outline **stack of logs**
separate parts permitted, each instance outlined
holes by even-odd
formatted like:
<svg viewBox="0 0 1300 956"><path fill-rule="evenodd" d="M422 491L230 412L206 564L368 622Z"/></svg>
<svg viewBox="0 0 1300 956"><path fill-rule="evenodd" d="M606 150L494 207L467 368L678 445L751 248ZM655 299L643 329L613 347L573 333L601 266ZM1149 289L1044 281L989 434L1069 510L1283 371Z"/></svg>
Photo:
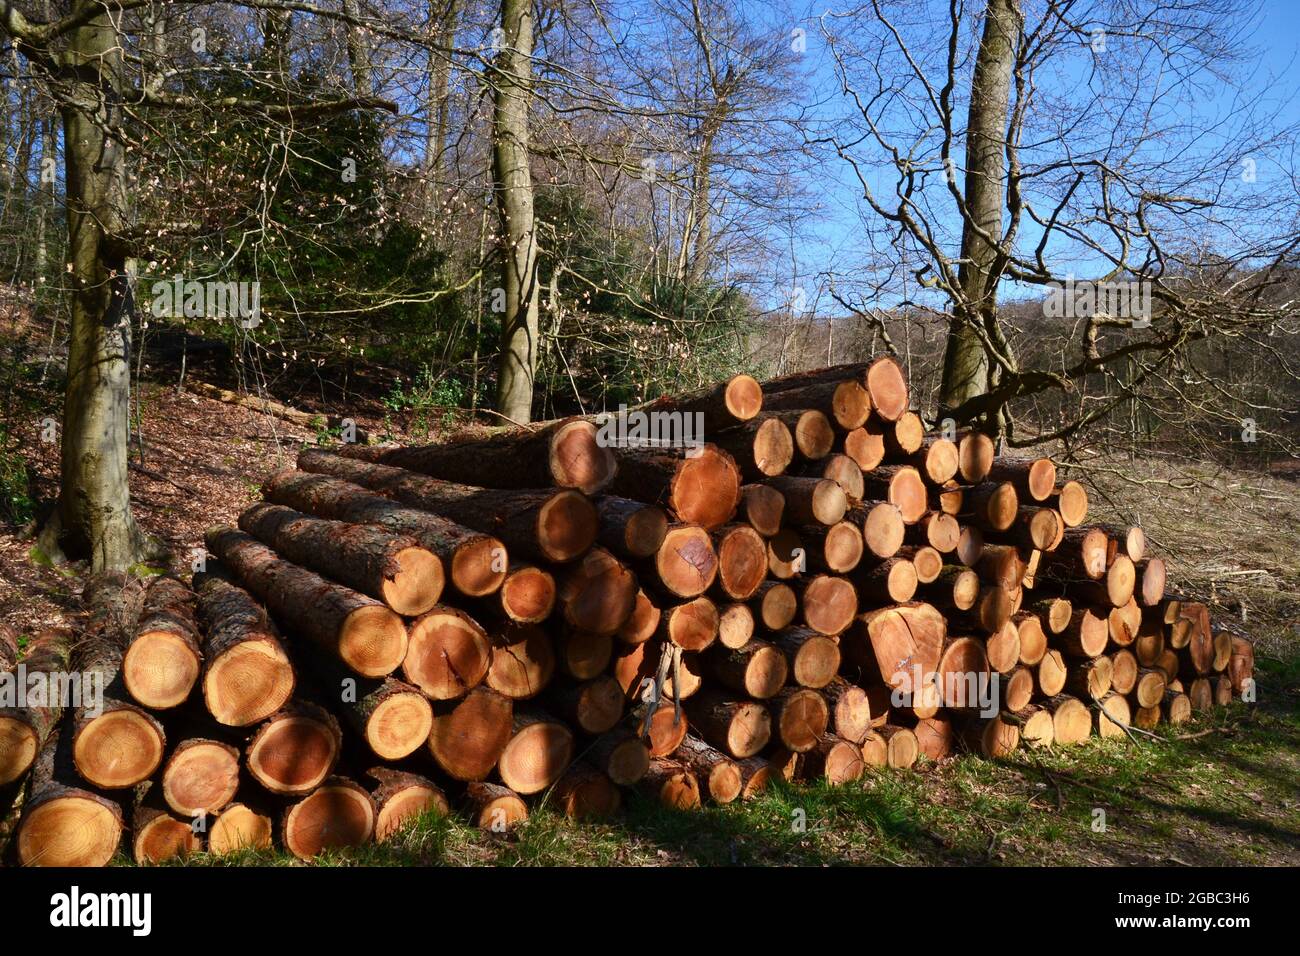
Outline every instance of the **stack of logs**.
<svg viewBox="0 0 1300 956"><path fill-rule="evenodd" d="M296 469L273 476L236 526L211 529L191 589L176 579L101 578L86 589L87 621L79 633L45 633L24 650L24 675L76 672L103 700L46 701L0 712L0 788L26 783L11 853L23 864L105 864L129 824L137 861L279 844L305 860L330 847L384 840L415 815L466 807L480 826L503 831L544 802L577 819L611 815L629 787L678 809L750 798L775 778L848 783L872 767L903 768L965 748L988 756L1130 733L1228 702L1252 680L1251 644L1211 625L1206 605L1165 595L1165 568L1137 528L1085 527L1087 493L1046 459L999 458L984 434L926 435L897 362L885 358L759 382L744 374L693 395L663 398L617 421L577 418L430 447L304 449ZM0 666L14 667L18 650L0 639Z"/></svg>

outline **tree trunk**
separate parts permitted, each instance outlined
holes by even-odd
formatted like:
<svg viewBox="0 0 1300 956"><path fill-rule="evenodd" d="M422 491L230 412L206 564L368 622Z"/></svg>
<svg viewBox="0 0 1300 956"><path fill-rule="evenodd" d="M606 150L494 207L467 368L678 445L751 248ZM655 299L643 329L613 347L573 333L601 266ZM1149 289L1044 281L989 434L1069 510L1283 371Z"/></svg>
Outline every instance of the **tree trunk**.
<svg viewBox="0 0 1300 956"><path fill-rule="evenodd" d="M539 288L537 278L538 247L534 217L533 188L529 163L529 107L532 81L533 25L532 0L501 0L501 22L504 44L489 73L494 92L493 129L493 171L500 226L501 255L504 310L502 317L502 344L498 370L497 411L520 425L530 421L538 347Z"/></svg>

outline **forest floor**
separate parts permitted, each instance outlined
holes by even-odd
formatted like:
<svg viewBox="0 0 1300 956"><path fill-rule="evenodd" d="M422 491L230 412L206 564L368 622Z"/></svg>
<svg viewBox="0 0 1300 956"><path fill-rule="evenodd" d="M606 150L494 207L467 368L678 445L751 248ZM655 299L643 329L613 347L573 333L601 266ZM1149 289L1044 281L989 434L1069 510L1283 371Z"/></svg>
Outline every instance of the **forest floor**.
<svg viewBox="0 0 1300 956"><path fill-rule="evenodd" d="M691 813L672 812L632 795L623 814L612 822L575 824L544 808L510 834L487 834L456 819L426 819L389 845L327 855L321 864L580 865L775 864L1300 865L1300 548L1300 486L1296 480L1235 471L1206 463L1097 458L1082 470L1094 502L1093 517L1141 524L1170 567L1172 588L1211 602L1215 618L1232 618L1257 641L1258 701L1147 737L1018 754L1000 764L964 755L911 773L876 771L850 787L780 786L753 802ZM172 569L184 571L207 526L231 522L256 497L263 478L290 465L302 445L335 441L324 421L310 428L177 389L178 370L164 364L145 369L137 400L139 432L131 473L135 514L143 527L170 548ZM22 527L54 494L58 445L40 440L43 422L59 418L58 374L29 359L35 346L0 319L0 349L29 356L4 384L0 438L0 496L12 523L0 526L0 617L28 635L75 615L79 567L50 565ZM429 418L422 414L387 414L379 395L343 408L325 407L299 389L276 397L319 413L354 417L363 426L403 441L425 436ZM190 864L294 864L284 854L268 853L216 860L199 855Z"/></svg>

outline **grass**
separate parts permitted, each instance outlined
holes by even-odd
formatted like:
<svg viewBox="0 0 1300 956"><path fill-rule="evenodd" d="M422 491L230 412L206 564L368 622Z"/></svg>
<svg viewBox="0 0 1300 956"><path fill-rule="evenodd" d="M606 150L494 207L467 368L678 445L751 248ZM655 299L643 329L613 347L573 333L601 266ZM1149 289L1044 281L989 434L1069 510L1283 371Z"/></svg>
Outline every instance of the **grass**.
<svg viewBox="0 0 1300 956"><path fill-rule="evenodd" d="M325 854L316 865L586 866L729 865L1255 865L1300 863L1300 716L1295 705L1300 688L1300 656L1286 661L1262 660L1259 671L1260 703L1252 708L1239 703L1202 721L1160 731L1156 739L1093 739L1083 746L1017 753L1001 763L966 755L940 765L922 764L916 773L874 769L859 783L838 788L821 785L779 785L752 802L690 812L672 811L632 793L620 817L603 823L574 823L543 806L510 834L487 834L457 817L422 819L388 844ZM200 854L187 865L302 865L285 853L267 851L217 859Z"/></svg>

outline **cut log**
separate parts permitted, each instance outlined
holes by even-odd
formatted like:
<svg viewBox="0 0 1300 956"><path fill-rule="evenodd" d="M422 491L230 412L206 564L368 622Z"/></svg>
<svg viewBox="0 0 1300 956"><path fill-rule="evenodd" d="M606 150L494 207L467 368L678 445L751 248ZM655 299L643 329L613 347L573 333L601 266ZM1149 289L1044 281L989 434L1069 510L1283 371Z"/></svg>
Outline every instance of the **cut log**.
<svg viewBox="0 0 1300 956"><path fill-rule="evenodd" d="M757 618L763 629L770 631L777 631L789 625L795 618L798 608L798 599L793 589L784 582L769 580L761 585L751 603Z"/></svg>
<svg viewBox="0 0 1300 956"><path fill-rule="evenodd" d="M1227 674L1230 680L1233 691L1238 694L1242 694L1249 688L1253 686L1254 658L1253 646L1249 640L1233 636L1231 646L1231 653L1227 669Z"/></svg>
<svg viewBox="0 0 1300 956"><path fill-rule="evenodd" d="M647 558L658 552L668 528L668 518L663 509L657 506L614 496L600 496L595 502L599 519L598 541L616 554L628 559Z"/></svg>
<svg viewBox="0 0 1300 956"><path fill-rule="evenodd" d="M25 866L62 867L83 866L99 867L107 865L118 848L123 830L123 812L119 803L87 787L79 777L72 760L71 727L65 726L51 734L34 763L16 837L16 853L19 864Z"/></svg>
<svg viewBox="0 0 1300 956"><path fill-rule="evenodd" d="M841 657L836 639L806 627L791 627L770 635L771 642L783 654L788 665L790 677L800 686L820 690L834 679L839 669ZM766 693L765 697L775 696Z"/></svg>
<svg viewBox="0 0 1300 956"><path fill-rule="evenodd" d="M741 776L742 785L740 798L744 801L755 799L768 789L773 779L773 770L769 761L760 757L754 757L735 762Z"/></svg>
<svg viewBox="0 0 1300 956"><path fill-rule="evenodd" d="M909 465L889 465L878 467L864 476L866 494L873 499L882 499L896 506L904 523L909 525L918 522L928 510L928 492L919 472Z"/></svg>
<svg viewBox="0 0 1300 956"><path fill-rule="evenodd" d="M837 676L822 689L830 710L830 729L837 736L855 744L860 743L870 731L872 726L872 715L869 697L863 689Z"/></svg>
<svg viewBox="0 0 1300 956"><path fill-rule="evenodd" d="M846 643L860 642L865 638L878 673L884 683L894 688L904 688L917 670L923 675L937 671L947 632L947 622L937 609L928 604L916 602L867 612L858 616L852 629L841 638L841 651L847 656ZM852 662L861 666L867 662L860 658Z"/></svg>
<svg viewBox="0 0 1300 956"><path fill-rule="evenodd" d="M833 786L841 786L861 778L866 769L861 750L856 744L830 733L823 733L812 748L798 757L798 775L803 779L820 779Z"/></svg>
<svg viewBox="0 0 1300 956"><path fill-rule="evenodd" d="M183 818L218 814L234 799L239 785L239 750L223 741L200 737L190 737L177 743L163 766L158 790L167 807Z"/></svg>
<svg viewBox="0 0 1300 956"><path fill-rule="evenodd" d="M731 803L741 796L743 785L741 771L734 761L698 737L687 735L674 754L674 759L682 764L694 775L711 802L721 805Z"/></svg>
<svg viewBox="0 0 1300 956"><path fill-rule="evenodd" d="M793 441L796 458L803 462L816 462L825 458L833 449L836 438L835 430L827 416L820 411L814 409L777 411L772 416L777 419L788 429Z"/></svg>
<svg viewBox="0 0 1300 956"><path fill-rule="evenodd" d="M1154 557L1134 564L1137 583L1135 590L1142 607L1153 607L1159 604L1164 595L1166 580L1166 566L1162 558Z"/></svg>
<svg viewBox="0 0 1300 956"><path fill-rule="evenodd" d="M971 750L991 759L999 759L1007 756L1016 750L1019 745L1021 736L1020 728L1017 724L1003 720L1000 715L988 718L974 718L963 727L963 740Z"/></svg>
<svg viewBox="0 0 1300 956"><path fill-rule="evenodd" d="M476 825L483 830L494 833L505 833L526 821L528 817L528 806L519 795L507 787L488 782L472 782L466 786L466 798Z"/></svg>
<svg viewBox="0 0 1300 956"><path fill-rule="evenodd" d="M513 706L510 699L487 687L477 687L460 700L438 702L434 706L434 721L428 740L429 751L437 765L452 778L461 781L477 781L485 779L492 771L513 733Z"/></svg>
<svg viewBox="0 0 1300 956"><path fill-rule="evenodd" d="M679 711L676 702L661 701L660 705L651 710L648 704L639 705L632 710L631 715L639 732L646 736L649 752L651 758L667 756L675 751L689 730L692 723L687 718L687 711ZM681 703L686 704L696 699L698 694Z"/></svg>
<svg viewBox="0 0 1300 956"><path fill-rule="evenodd" d="M376 808L375 840L381 843L391 839L424 815L447 816L450 812L450 805L442 789L425 777L385 767L374 767L366 773L375 784L370 793Z"/></svg>
<svg viewBox="0 0 1300 956"><path fill-rule="evenodd" d="M795 458L795 441L790 428L779 416L768 414L740 426L710 433L715 446L732 457L742 478L748 481L762 481L786 472Z"/></svg>
<svg viewBox="0 0 1300 956"><path fill-rule="evenodd" d="M718 606L719 622L717 643L726 648L738 648L743 646L752 638L755 628L755 622L753 613L747 604L735 602Z"/></svg>
<svg viewBox="0 0 1300 956"><path fill-rule="evenodd" d="M854 460L864 472L869 472L880 465L885 455L885 424L872 417L865 425L849 432L843 439L843 450L846 455Z"/></svg>
<svg viewBox="0 0 1300 956"><path fill-rule="evenodd" d="M404 678L434 700L448 700L463 696L486 678L492 660L492 648L486 633L480 625L463 612L449 606L438 605L411 623L409 631L409 648L401 665Z"/></svg>
<svg viewBox="0 0 1300 956"><path fill-rule="evenodd" d="M699 784L692 772L680 762L661 758L651 759L647 773L637 785L641 791L664 806L676 810L698 809L701 804Z"/></svg>
<svg viewBox="0 0 1300 956"><path fill-rule="evenodd" d="M1166 648L1165 625L1159 619L1144 615L1143 622L1139 629L1138 636L1130 647L1141 666L1155 666Z"/></svg>
<svg viewBox="0 0 1300 956"><path fill-rule="evenodd" d="M1019 500L1013 484L1007 482L985 482L966 490L963 502L963 517L985 532L1004 532L1011 528L1019 514Z"/></svg>
<svg viewBox="0 0 1300 956"><path fill-rule="evenodd" d="M518 794L527 795L540 792L555 783L572 761L574 753L574 737L568 727L543 712L531 709L516 709L513 721L515 731L499 757L497 769L503 783Z"/></svg>
<svg viewBox="0 0 1300 956"><path fill-rule="evenodd" d="M763 704L754 701L731 698L715 690L707 688L684 703L692 725L700 737L734 759L741 760L754 756L764 749L771 737L772 721Z"/></svg>
<svg viewBox="0 0 1300 956"><path fill-rule="evenodd" d="M1062 650L1077 658L1094 658L1103 653L1109 640L1109 631L1107 619L1090 608L1083 607L1073 611L1070 623L1058 637L1058 643Z"/></svg>
<svg viewBox="0 0 1300 956"><path fill-rule="evenodd" d="M333 771L341 753L343 737L337 720L321 707L303 700L293 700L264 723L253 736L246 750L246 767L255 780L271 793L282 795L299 795L309 793L321 785Z"/></svg>
<svg viewBox="0 0 1300 956"><path fill-rule="evenodd" d="M1000 675L997 687L1000 709L1013 712L1019 711L1029 705L1034 693L1034 674L1028 667L1018 666L1006 675Z"/></svg>
<svg viewBox="0 0 1300 956"><path fill-rule="evenodd" d="M908 463L918 470L929 483L936 487L942 487L956 475L960 465L958 448L955 443L940 437L931 437L924 440L920 449L911 454Z"/></svg>
<svg viewBox="0 0 1300 956"><path fill-rule="evenodd" d="M469 597L481 597L496 592L504 580L508 564L505 544L499 539L465 527L442 515L404 507L348 481L326 475L286 470L272 477L263 487L265 500L325 519L381 527L393 534L409 536L439 559L452 584L460 593ZM562 500L579 512L586 513L582 506L573 504L575 496L565 496ZM558 534L560 521L557 517L552 523ZM587 538L584 548L592 542Z"/></svg>
<svg viewBox="0 0 1300 956"><path fill-rule="evenodd" d="M715 445L707 444L696 449L615 449L620 471L610 489L612 493L636 500L663 505L681 522L699 525L712 531L730 521L736 512L740 497L740 472L733 457Z"/></svg>
<svg viewBox="0 0 1300 956"><path fill-rule="evenodd" d="M1055 740L1053 715L1049 710L1031 704L1014 713L1004 712L1000 715L1003 722L1015 725L1020 730L1020 740L1025 746L1034 749L1050 746Z"/></svg>
<svg viewBox="0 0 1300 956"><path fill-rule="evenodd" d="M904 603L911 600L917 592L918 578L915 564L910 558L901 555L858 567L850 577L859 603L863 605Z"/></svg>
<svg viewBox="0 0 1300 956"><path fill-rule="evenodd" d="M757 700L773 697L784 686L789 670L786 654L778 647L765 641L754 639L737 649L712 648L708 655L708 662L712 673L721 684L731 690Z"/></svg>
<svg viewBox="0 0 1300 956"><path fill-rule="evenodd" d="M988 477L995 458L995 447L993 442L987 435L977 431L967 431L958 439L959 457L959 473L965 482L973 485L984 481Z"/></svg>
<svg viewBox="0 0 1300 956"><path fill-rule="evenodd" d="M1198 678L1189 684L1187 690L1193 711L1199 713L1207 711L1212 708L1214 700L1214 691L1211 681L1207 678Z"/></svg>
<svg viewBox="0 0 1300 956"><path fill-rule="evenodd" d="M658 634L660 638L690 652L702 651L716 641L719 630L719 616L717 607L711 599L702 596L690 601L663 609Z"/></svg>
<svg viewBox="0 0 1300 956"><path fill-rule="evenodd" d="M631 729L625 726L613 730L597 738L582 755L585 760L608 776L611 781L620 786L633 786L643 777L649 765L650 755L646 742L637 737Z"/></svg>
<svg viewBox="0 0 1300 956"><path fill-rule="evenodd" d="M862 470L852 458L843 454L831 454L821 461L814 464L805 466L801 473L807 476L829 479L835 481L845 493L850 502L859 501L864 497L865 485Z"/></svg>
<svg viewBox="0 0 1300 956"><path fill-rule="evenodd" d="M900 556L910 558L916 574L918 585L932 583L937 580L942 571L944 566L942 554L932 547L925 546L921 547L900 549Z"/></svg>
<svg viewBox="0 0 1300 956"><path fill-rule="evenodd" d="M194 616L195 596L184 584L172 577L162 576L151 581L145 594L139 622L123 656L122 677L125 688L135 701L148 708L170 710L186 700L199 676L202 659L199 634Z"/></svg>
<svg viewBox="0 0 1300 956"><path fill-rule="evenodd" d="M661 616L661 610L643 590L637 590L632 613L614 635L618 640L627 644L639 644L648 640L657 632Z"/></svg>
<svg viewBox="0 0 1300 956"><path fill-rule="evenodd" d="M1049 458L1019 459L999 457L994 459L987 477L991 481L1013 483L1018 494L1024 499L1039 502L1047 502L1055 492L1056 474L1055 464Z"/></svg>
<svg viewBox="0 0 1300 956"><path fill-rule="evenodd" d="M698 653L682 653L680 660L680 667L675 671L670 669L662 687L664 696L677 700L684 700L696 693L702 688L705 676L702 655Z"/></svg>
<svg viewBox="0 0 1300 956"><path fill-rule="evenodd" d="M361 676L382 677L397 669L407 652L407 629L399 616L380 602L279 558L275 552L250 536L230 528L210 528L204 537L208 548L283 622L293 622L294 632L309 640L323 651L336 657Z"/></svg>
<svg viewBox="0 0 1300 956"><path fill-rule="evenodd" d="M1020 650L1019 662L1030 667L1037 665L1042 659L1048 647L1047 636L1039 616L1031 611L1020 611L1013 615L1011 621L1017 627Z"/></svg>
<svg viewBox="0 0 1300 956"><path fill-rule="evenodd" d="M1027 610L1036 615L1048 633L1053 634L1058 634L1065 630L1071 621L1073 614L1073 605L1068 599L1056 597L1045 597L1033 601Z"/></svg>
<svg viewBox="0 0 1300 956"><path fill-rule="evenodd" d="M397 448L346 446L339 452L345 456L417 472L442 480L463 483L479 481L493 488L520 489L554 486L592 494L606 487L615 475L616 463L607 442L602 441L597 425L587 420L572 418L520 428L510 428L486 437L473 437L433 445Z"/></svg>
<svg viewBox="0 0 1300 956"><path fill-rule="evenodd" d="M976 527L972 525L962 525L955 554L960 564L974 568L982 554L984 546L984 540L982 532Z"/></svg>
<svg viewBox="0 0 1300 956"><path fill-rule="evenodd" d="M845 515L847 520L861 527L864 544L870 553L879 558L887 558L896 554L904 542L907 527L897 506L886 502L864 502Z"/></svg>
<svg viewBox="0 0 1300 956"><path fill-rule="evenodd" d="M1090 712L1084 704L1074 697L1062 693L1044 700L1043 707L1052 714L1054 742L1065 745L1077 744L1087 740L1092 731L1092 720Z"/></svg>
<svg viewBox="0 0 1300 956"><path fill-rule="evenodd" d="M1067 528L1075 528L1081 525L1088 515L1088 497L1085 489L1078 481L1067 481L1057 489L1047 502L1059 512Z"/></svg>
<svg viewBox="0 0 1300 956"><path fill-rule="evenodd" d="M610 730L618 724L624 715L625 701L624 693L619 681L609 675L601 675L587 681L566 681L549 688L545 700L549 709L564 718L584 733L595 736Z"/></svg>
<svg viewBox="0 0 1300 956"><path fill-rule="evenodd" d="M1136 657L1129 650L1123 649L1116 652L1110 656L1111 664L1111 689L1120 694L1127 695L1133 690L1137 682L1139 666Z"/></svg>
<svg viewBox="0 0 1300 956"><path fill-rule="evenodd" d="M935 672L937 685L941 693L943 706L952 709L982 709L989 697L989 684L990 668L983 644L973 637L958 637L947 640Z"/></svg>
<svg viewBox="0 0 1300 956"><path fill-rule="evenodd" d="M1061 543L1044 564L1043 573L1046 578L1068 581L1085 578L1100 581L1105 577L1107 568L1108 538L1099 528L1071 528L1065 532Z"/></svg>
<svg viewBox="0 0 1300 956"><path fill-rule="evenodd" d="M719 548L715 551L714 543L708 532L694 525L674 525L667 532L652 562L641 562L643 580L653 585L655 589L679 598L691 598L701 595L712 585L718 574L720 549L726 538L720 535L744 527L752 541L746 539L741 547L733 547L731 557L735 560L737 551L748 545L756 550L761 571L766 572L766 551L763 539L750 527L737 525L728 526L718 533Z"/></svg>
<svg viewBox="0 0 1300 956"><path fill-rule="evenodd" d="M779 531L783 522L784 498L780 493L764 484L747 484L742 487L741 515L763 537L770 537Z"/></svg>
<svg viewBox="0 0 1300 956"><path fill-rule="evenodd" d="M873 730L859 746L862 754L864 765L872 767L886 767L888 760L888 746L885 739Z"/></svg>
<svg viewBox="0 0 1300 956"><path fill-rule="evenodd" d="M623 645L615 648L611 670L611 674L618 683L626 700L641 700L646 687L646 682L655 680L663 647L658 641L633 645Z"/></svg>
<svg viewBox="0 0 1300 956"><path fill-rule="evenodd" d="M1049 698L1056 696L1064 688L1068 672L1068 668L1060 652L1055 649L1048 649L1043 658L1034 670L1035 680L1035 696Z"/></svg>
<svg viewBox="0 0 1300 956"><path fill-rule="evenodd" d="M1232 645L1233 635L1226 631L1218 631L1213 633L1213 643L1214 653L1210 669L1215 673L1221 673L1227 671L1231 658L1233 649Z"/></svg>
<svg viewBox="0 0 1300 956"><path fill-rule="evenodd" d="M1004 675L1009 674L1019 664L1021 656L1019 629L1016 624L1009 620L1003 626L989 634L985 640L985 650L989 665L993 672Z"/></svg>
<svg viewBox="0 0 1300 956"><path fill-rule="evenodd" d="M802 624L819 633L829 635L839 634L851 624L858 608L858 598L853 584L844 578L831 575L817 575L810 578L799 578L791 582L791 587L798 596ZM903 562L909 566L911 562Z"/></svg>
<svg viewBox="0 0 1300 956"><path fill-rule="evenodd" d="M323 451L304 449L298 456L298 467L304 471L328 475L372 490L412 508L427 510L468 528L497 537L513 554L535 560L567 562L586 552L596 538L599 520L595 507L583 494L571 489L500 490L484 488L438 480L397 468L346 459ZM508 565L503 554L496 563L503 574ZM456 568L452 566L452 579L456 581Z"/></svg>
<svg viewBox="0 0 1300 956"><path fill-rule="evenodd" d="M847 432L863 426L869 418L872 408L870 395L859 380L850 378L839 381L823 381L786 389L765 396L765 407L770 411L817 409L830 416L841 429Z"/></svg>
<svg viewBox="0 0 1300 956"><path fill-rule="evenodd" d="M975 569L982 579L990 583L997 584L1010 591L1019 586L1026 570L1024 558L1018 548L1014 546L990 543L985 546Z"/></svg>
<svg viewBox="0 0 1300 956"><path fill-rule="evenodd" d="M568 768L555 785L548 799L569 818L578 821L605 819L615 815L621 807L622 799L618 789L605 774L583 761L577 761Z"/></svg>
<svg viewBox="0 0 1300 956"><path fill-rule="evenodd" d="M512 563L497 593L481 602L487 616L501 617L508 621L522 624L539 623L549 618L556 604L558 589L554 577L547 571L531 565Z"/></svg>
<svg viewBox="0 0 1300 956"><path fill-rule="evenodd" d="M1189 696L1184 693L1175 693L1167 696L1162 712L1165 719L1172 725L1178 725L1190 721L1192 717L1192 704Z"/></svg>
<svg viewBox="0 0 1300 956"><path fill-rule="evenodd" d="M925 434L924 423L916 413L907 410L889 427L885 428L886 453L892 456L908 458L919 452L923 445Z"/></svg>
<svg viewBox="0 0 1300 956"><path fill-rule="evenodd" d="M815 691L805 688L785 688L767 702L767 706L775 736L782 746L795 753L803 753L812 749L821 735L825 733L829 723L829 710L823 697Z"/></svg>
<svg viewBox="0 0 1300 956"><path fill-rule="evenodd" d="M1113 663L1111 657L1101 656L1080 664L1071 669L1066 682L1066 688L1074 695L1086 701L1103 699L1110 691L1113 685Z"/></svg>
<svg viewBox="0 0 1300 956"><path fill-rule="evenodd" d="M557 598L564 620L575 628L599 635L614 635L630 616L635 606L637 587L636 577L630 569L603 548L594 547L580 561L565 571L560 581Z"/></svg>
<svg viewBox="0 0 1300 956"><path fill-rule="evenodd" d="M1097 707L1097 732L1100 737L1127 737L1125 730L1132 724L1132 712L1125 697L1117 693L1108 693L1099 699Z"/></svg>
<svg viewBox="0 0 1300 956"><path fill-rule="evenodd" d="M1157 668L1141 668L1133 692L1134 698L1139 707L1155 707L1163 701L1167 684L1169 679L1165 672Z"/></svg>
<svg viewBox="0 0 1300 956"><path fill-rule="evenodd" d="M132 857L138 865L154 865L201 851L202 841L188 820L183 820L172 815L156 794L156 788L151 786L142 798L137 799L132 816Z"/></svg>
<svg viewBox="0 0 1300 956"><path fill-rule="evenodd" d="M282 840L286 849L301 860L310 861L326 850L360 846L374 839L378 811L367 790L350 780L336 776L285 811L281 824Z"/></svg>
<svg viewBox="0 0 1300 956"><path fill-rule="evenodd" d="M661 413L697 414L702 416L707 428L717 430L729 424L743 422L753 419L765 405L764 390L753 377L745 374L738 374L716 384L708 385L694 391L677 395L666 395L637 407L637 411Z"/></svg>
<svg viewBox="0 0 1300 956"><path fill-rule="evenodd" d="M486 679L486 686L508 698L522 700L537 696L551 681L555 670L556 660L552 638L544 628L534 624L517 624L504 622L490 630L491 657Z"/></svg>
<svg viewBox="0 0 1300 956"><path fill-rule="evenodd" d="M1017 510L1016 518L1009 529L1001 534L1002 539L1013 543L1026 550L1053 551L1063 539L1065 527L1058 514L1054 509L1034 506L1020 505Z"/></svg>
<svg viewBox="0 0 1300 956"><path fill-rule="evenodd" d="M956 550L960 539L961 527L955 516L940 511L932 510L926 512L916 524L907 528L904 539L909 543L917 545L928 545L943 554L950 554Z"/></svg>
<svg viewBox="0 0 1300 956"><path fill-rule="evenodd" d="M734 600L743 601L752 597L762 583L767 573L767 550L765 541L751 526L744 524L731 524L714 533L712 551L716 551L717 583L723 594ZM693 597L702 593L707 588L707 584L694 593L672 592L683 597Z"/></svg>
<svg viewBox="0 0 1300 956"><path fill-rule="evenodd" d="M273 822L270 816L263 814L243 803L233 803L228 805L210 826L208 841L208 851L215 856L225 856L243 850L253 851L271 849L273 842Z"/></svg>
<svg viewBox="0 0 1300 956"><path fill-rule="evenodd" d="M930 507L945 514L955 516L961 513L966 488L955 480L950 480L939 487L930 489L928 500Z"/></svg>
<svg viewBox="0 0 1300 956"><path fill-rule="evenodd" d="M797 524L819 524L830 526L843 519L848 507L848 500L842 488L831 479L791 476L782 476L770 480L769 484L783 496L785 521Z"/></svg>
<svg viewBox="0 0 1300 956"><path fill-rule="evenodd" d="M445 578L441 560L408 535L396 534L374 525L359 525L313 517L284 506L260 502L239 515L239 528L274 550L280 557L378 600L401 615L418 616L433 606L442 594Z"/></svg>
<svg viewBox="0 0 1300 956"><path fill-rule="evenodd" d="M921 754L936 762L945 758L952 753L956 737L951 721L945 717L936 716L919 720L912 729Z"/></svg>
<svg viewBox="0 0 1300 956"><path fill-rule="evenodd" d="M38 706L12 707L0 705L0 788L21 779L32 766L57 728L64 711L62 699L46 700ZM71 655L75 639L71 630L53 629L42 632L30 645L18 671L12 676L19 686L30 686L34 678L47 686L57 686L58 675L71 671ZM24 703L30 704L38 703L29 697Z"/></svg>
<svg viewBox="0 0 1300 956"><path fill-rule="evenodd" d="M911 769L920 755L919 743L913 731L901 726L887 724L879 728L878 735L886 741L886 762L889 767L896 769Z"/></svg>
<svg viewBox="0 0 1300 956"><path fill-rule="evenodd" d="M855 524L847 519L830 526L807 526L799 529L799 535L805 548L810 568L835 574L843 574L850 571L858 565L862 559L865 549L862 533ZM766 571L766 561L764 561L764 574Z"/></svg>
<svg viewBox="0 0 1300 956"><path fill-rule="evenodd" d="M358 679L339 670L330 675L328 666L320 672L327 675L322 681L322 698L341 714L374 755L385 760L398 760L413 754L426 743L434 717L429 701L419 689L396 679Z"/></svg>

